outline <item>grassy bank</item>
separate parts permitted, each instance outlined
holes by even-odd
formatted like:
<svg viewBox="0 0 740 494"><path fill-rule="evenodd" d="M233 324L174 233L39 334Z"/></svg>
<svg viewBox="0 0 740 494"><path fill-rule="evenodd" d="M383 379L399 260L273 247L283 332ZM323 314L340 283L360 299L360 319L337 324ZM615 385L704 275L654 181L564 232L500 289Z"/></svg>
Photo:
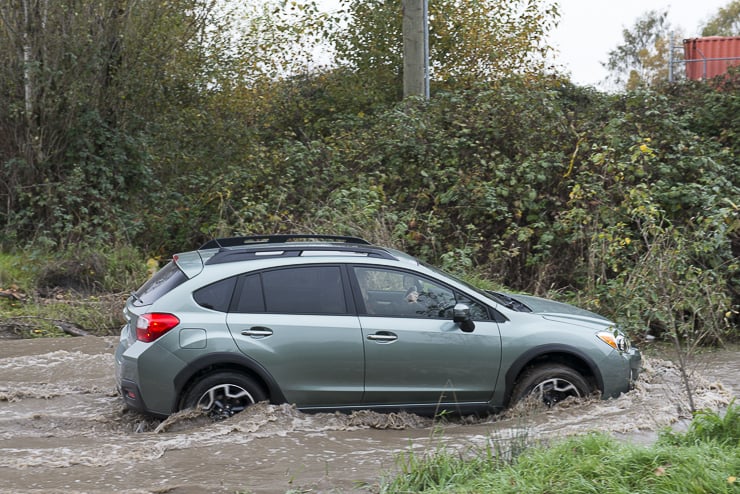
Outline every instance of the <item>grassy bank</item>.
<svg viewBox="0 0 740 494"><path fill-rule="evenodd" d="M527 449L514 458L503 459L493 450L479 451L472 455L442 450L420 456L410 452L401 457L399 475L381 484L381 493L495 493L499 494L546 493L642 493L646 494L671 493L740 493L740 406L732 404L724 415L705 411L696 413L687 433L663 431L654 445L645 447L622 443L604 434L591 434L567 439L549 445L541 444Z"/></svg>
<svg viewBox="0 0 740 494"><path fill-rule="evenodd" d="M68 250L62 253L24 251L20 253L0 253L0 337L21 337L25 338L91 334L100 336L117 334L122 323L121 310L129 292L139 286L148 277L146 258L130 247L112 246L93 250Z"/></svg>

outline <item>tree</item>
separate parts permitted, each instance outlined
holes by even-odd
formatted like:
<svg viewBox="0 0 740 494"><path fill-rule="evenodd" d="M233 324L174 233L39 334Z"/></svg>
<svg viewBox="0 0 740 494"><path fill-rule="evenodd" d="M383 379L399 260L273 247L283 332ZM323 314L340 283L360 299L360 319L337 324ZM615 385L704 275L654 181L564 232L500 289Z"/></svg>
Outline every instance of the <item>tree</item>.
<svg viewBox="0 0 740 494"><path fill-rule="evenodd" d="M711 36L740 36L740 0L733 0L724 7L719 9L717 13L709 20L703 29L701 34L706 37Z"/></svg>
<svg viewBox="0 0 740 494"><path fill-rule="evenodd" d="M340 0L337 11L321 12L314 0L268 0L250 10L237 35L238 56L234 68L232 105L248 109L244 117L251 123L264 114L270 123L262 122L263 131L285 127L304 140L310 140L319 126L335 118L340 108L355 116L368 114L384 104L391 104L402 99L403 42L402 27L402 0ZM498 80L516 73L541 74L545 66L545 56L550 49L545 42L545 35L555 24L558 15L556 6L533 0L436 0L429 3L432 77L433 90L469 87L476 83Z"/></svg>
<svg viewBox="0 0 740 494"><path fill-rule="evenodd" d="M267 0L253 4L245 5L241 22L234 28L233 35L238 55L235 68L239 82L250 88L265 81L273 82L283 78L287 78L315 70L330 62L330 57L325 53L328 48L325 37L336 28L337 21L330 15L321 11L314 0Z"/></svg>
<svg viewBox="0 0 740 494"><path fill-rule="evenodd" d="M557 5L531 0L471 0L463 2L455 0L441 0L429 3L430 59L432 81L442 85L464 87L476 82L496 80L513 73L540 73L550 48L545 41L546 33L556 25L558 14ZM362 72L387 74L384 79L399 77L402 69L402 9L400 0L342 0L347 18L346 27L333 37L338 63L349 65Z"/></svg>
<svg viewBox="0 0 740 494"><path fill-rule="evenodd" d="M668 64L670 47L670 37L671 27L667 19L668 12L649 11L639 18L631 29L623 29L623 43L609 53L608 61L602 64L610 73L608 78L617 84L628 89L634 89L641 86L653 86L657 83L668 79Z"/></svg>
<svg viewBox="0 0 740 494"><path fill-rule="evenodd" d="M209 40L211 21L215 0L173 0L166 2L140 2L136 0L79 0L74 2L47 0L6 0L0 4L0 109L0 212L0 222L7 233L12 229L23 239L42 237L52 241L71 241L94 230L111 229L123 216L118 208L146 175L145 145L140 141L145 121L159 117L168 103L186 104L213 80L204 65L215 65Z"/></svg>
<svg viewBox="0 0 740 494"><path fill-rule="evenodd" d="M402 31L403 11L401 0L340 0L340 9L330 14L320 14L314 0L294 0L281 2L272 1L252 20L249 35L244 37L243 52L250 61L250 67L268 69L273 76L296 73L295 67L311 68L311 47L320 47L325 68L347 68L361 80L362 92L372 92L377 89L382 94L400 94L402 77L403 37ZM430 57L432 82L446 87L468 87L477 82L497 80L514 73L541 73L546 65L546 57L551 49L546 41L547 34L556 24L559 15L556 3L533 0L437 0L429 3ZM284 65L277 68L276 61Z"/></svg>

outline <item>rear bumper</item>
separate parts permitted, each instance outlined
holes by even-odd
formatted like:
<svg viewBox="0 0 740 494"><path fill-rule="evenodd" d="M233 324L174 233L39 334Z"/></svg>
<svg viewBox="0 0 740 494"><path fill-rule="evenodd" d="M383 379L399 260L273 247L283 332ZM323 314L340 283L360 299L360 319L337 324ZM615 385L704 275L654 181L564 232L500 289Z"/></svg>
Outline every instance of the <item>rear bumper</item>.
<svg viewBox="0 0 740 494"><path fill-rule="evenodd" d="M121 395L124 402L125 406L134 410L144 413L148 413L148 412L141 397L141 393L137 384L127 380L122 380L119 384L118 390Z"/></svg>
<svg viewBox="0 0 740 494"><path fill-rule="evenodd" d="M120 340L114 355L116 385L119 393L126 407L139 412L147 414L152 414L147 408L142 396L142 392L138 383L138 369L135 360L126 357L126 353L130 346L128 330L128 325L122 328Z"/></svg>
<svg viewBox="0 0 740 494"><path fill-rule="evenodd" d="M171 339L177 341L180 333L174 331L151 343L136 341L132 343L128 337L128 330L124 329L115 354L115 370L117 387L127 407L154 416L166 417L177 410L178 391L174 387L175 376L186 364L168 349L176 346Z"/></svg>

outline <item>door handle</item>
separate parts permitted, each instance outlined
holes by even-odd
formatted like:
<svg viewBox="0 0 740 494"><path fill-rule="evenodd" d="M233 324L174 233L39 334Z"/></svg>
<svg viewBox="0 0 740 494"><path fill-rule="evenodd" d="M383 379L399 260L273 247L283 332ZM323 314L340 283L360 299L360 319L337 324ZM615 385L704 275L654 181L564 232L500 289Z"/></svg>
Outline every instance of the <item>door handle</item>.
<svg viewBox="0 0 740 494"><path fill-rule="evenodd" d="M271 336L274 332L269 328L256 326L251 328L241 331L241 334L245 336L262 337Z"/></svg>
<svg viewBox="0 0 740 494"><path fill-rule="evenodd" d="M369 340L381 342L391 342L395 341L399 338L396 334L389 332L376 332L378 333L368 335L367 338Z"/></svg>

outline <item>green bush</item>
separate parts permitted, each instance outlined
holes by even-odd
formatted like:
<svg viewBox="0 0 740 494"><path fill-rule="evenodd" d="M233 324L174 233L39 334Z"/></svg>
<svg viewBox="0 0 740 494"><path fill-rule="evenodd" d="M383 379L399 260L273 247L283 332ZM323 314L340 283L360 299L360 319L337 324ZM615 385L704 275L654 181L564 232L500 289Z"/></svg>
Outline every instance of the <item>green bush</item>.
<svg viewBox="0 0 740 494"><path fill-rule="evenodd" d="M684 433L675 433L669 429L662 432L660 436L660 443L669 446L683 446L696 444L702 442L716 442L729 447L740 447L740 405L735 404L735 400L732 401L723 415L709 410L700 410L695 412L688 431Z"/></svg>

